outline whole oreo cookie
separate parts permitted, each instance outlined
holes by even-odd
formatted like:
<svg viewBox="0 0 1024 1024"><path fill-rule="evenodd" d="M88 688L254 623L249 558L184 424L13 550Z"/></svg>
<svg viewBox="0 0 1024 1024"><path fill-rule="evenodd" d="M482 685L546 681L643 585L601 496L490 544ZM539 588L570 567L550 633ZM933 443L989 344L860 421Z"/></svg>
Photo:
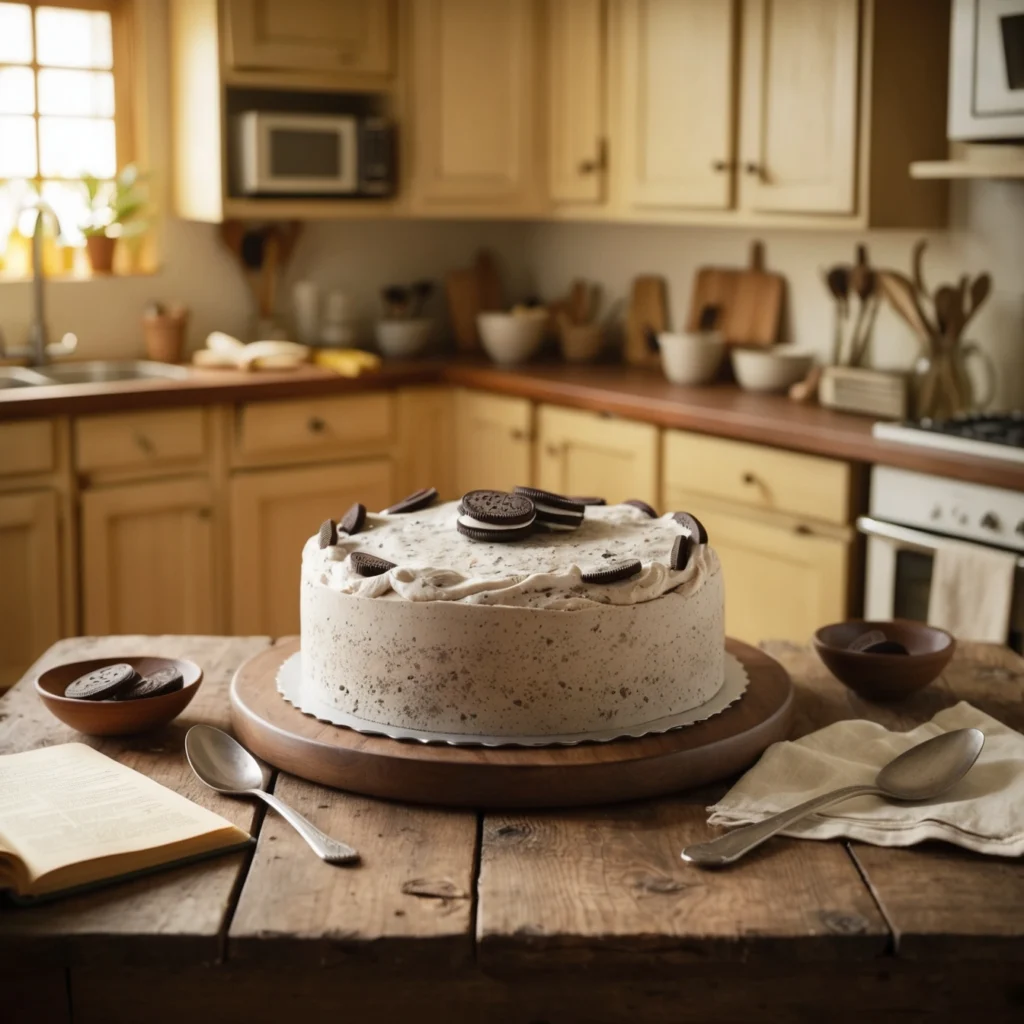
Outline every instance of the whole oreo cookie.
<svg viewBox="0 0 1024 1024"><path fill-rule="evenodd" d="M320 527L318 533L318 543L321 550L336 544L338 539L337 527L333 519L327 519Z"/></svg>
<svg viewBox="0 0 1024 1024"><path fill-rule="evenodd" d="M552 530L571 530L579 527L584 519L585 507L579 502L561 495L536 488L517 486L514 493L525 496L533 502L536 510L536 522Z"/></svg>
<svg viewBox="0 0 1024 1024"><path fill-rule="evenodd" d="M673 520L688 531L689 535L699 544L708 544L708 535L703 525L696 517L689 513L685 512L674 512L672 515Z"/></svg>
<svg viewBox="0 0 1024 1024"><path fill-rule="evenodd" d="M582 579L584 583L607 584L619 582L630 578L640 572L643 566L639 559L628 559L588 572L582 573Z"/></svg>
<svg viewBox="0 0 1024 1024"><path fill-rule="evenodd" d="M640 499L628 499L622 503L636 508L646 513L651 518L658 518L658 514L652 506Z"/></svg>
<svg viewBox="0 0 1024 1024"><path fill-rule="evenodd" d="M375 555L366 552L354 551L349 556L352 566L360 576L371 577L381 575L396 567L396 563Z"/></svg>
<svg viewBox="0 0 1024 1024"><path fill-rule="evenodd" d="M535 503L525 495L489 490L468 491L458 506L459 516L457 523L457 531L473 540L485 542L503 542L520 540L530 535L533 530L536 517Z"/></svg>
<svg viewBox="0 0 1024 1024"><path fill-rule="evenodd" d="M360 532L364 526L367 512L365 505L357 502L350 507L341 520L339 524L340 529L346 533L352 535Z"/></svg>
<svg viewBox="0 0 1024 1024"><path fill-rule="evenodd" d="M117 700L131 700L160 696L180 690L183 685L182 673L173 667L169 666L138 679L122 692L117 695Z"/></svg>
<svg viewBox="0 0 1024 1024"><path fill-rule="evenodd" d="M95 669L77 678L66 687L63 695L68 698L87 700L104 700L113 698L136 681L138 676L134 668L125 662Z"/></svg>
<svg viewBox="0 0 1024 1024"><path fill-rule="evenodd" d="M383 510L383 514L398 514L415 512L427 508L435 502L438 496L436 488L431 487L419 489L393 505Z"/></svg>
<svg viewBox="0 0 1024 1024"><path fill-rule="evenodd" d="M695 542L693 538L687 534L679 534L675 539L670 560L670 564L671 568L678 571L687 568Z"/></svg>

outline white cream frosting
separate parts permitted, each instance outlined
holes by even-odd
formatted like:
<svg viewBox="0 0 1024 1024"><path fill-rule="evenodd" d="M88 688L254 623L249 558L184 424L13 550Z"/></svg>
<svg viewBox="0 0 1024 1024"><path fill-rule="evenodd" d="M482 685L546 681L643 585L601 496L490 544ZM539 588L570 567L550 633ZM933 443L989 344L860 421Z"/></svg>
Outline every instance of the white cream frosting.
<svg viewBox="0 0 1024 1024"><path fill-rule="evenodd" d="M413 513L367 515L363 531L350 537L341 533L338 545L321 550L314 536L303 551L304 568L318 577L319 584L342 593L371 598L425 602L435 601L573 611L609 605L628 606L651 601L673 591L683 597L697 593L710 575L718 572L717 556L708 545L694 547L689 563L683 571L669 568L674 539L686 531L668 515L655 519L631 505L587 506L583 522L575 531L539 532L521 541L491 543L472 540L457 531L458 503L451 502ZM641 560L642 570L627 580L610 584L584 582L582 575L633 558ZM356 572L347 556L354 551L364 551L395 563L395 567L380 576L364 577Z"/></svg>

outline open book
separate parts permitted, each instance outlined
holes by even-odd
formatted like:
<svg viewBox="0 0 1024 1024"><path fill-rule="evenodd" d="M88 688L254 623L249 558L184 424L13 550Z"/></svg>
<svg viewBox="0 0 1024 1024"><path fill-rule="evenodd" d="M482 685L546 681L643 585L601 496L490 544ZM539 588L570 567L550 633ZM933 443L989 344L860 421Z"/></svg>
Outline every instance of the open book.
<svg viewBox="0 0 1024 1024"><path fill-rule="evenodd" d="M70 743L0 757L0 890L13 889L13 898L19 901L89 887L251 844L250 835L227 820L84 744Z"/></svg>

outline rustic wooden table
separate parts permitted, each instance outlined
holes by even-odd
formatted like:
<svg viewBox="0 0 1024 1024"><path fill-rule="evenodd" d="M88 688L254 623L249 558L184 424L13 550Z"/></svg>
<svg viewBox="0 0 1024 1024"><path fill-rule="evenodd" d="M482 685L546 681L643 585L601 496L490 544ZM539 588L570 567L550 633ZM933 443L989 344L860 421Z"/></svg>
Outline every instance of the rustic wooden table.
<svg viewBox="0 0 1024 1024"><path fill-rule="evenodd" d="M192 658L205 667L205 683L185 715L164 732L123 741L92 740L96 747L257 833L256 853L231 855L42 907L0 910L0 1021L87 1022L278 1021L310 1014L353 1021L425 1020L511 1022L863 1020L865 1012L901 1020L971 1018L981 1022L1024 1019L1024 865L935 845L909 850L880 849L855 843L774 840L729 872L703 873L680 862L680 847L708 834L704 809L725 787L643 803L577 811L499 814L400 806L329 790L280 773L274 789L325 830L353 843L364 855L358 869L331 868L317 861L290 828L252 803L219 797L195 781L181 751L186 728L199 721L228 726L228 682L240 663L272 642L268 638L172 637L71 639L55 645L32 670L79 658L153 652ZM806 649L771 642L764 647L789 669L797 688L797 731L802 733L845 717L871 717L891 727L908 728L962 698L1018 729L1024 728L1024 661L1004 648L965 644L942 680L897 709L865 704L836 683ZM32 673L0 701L0 754L82 738L49 716L31 690Z"/></svg>

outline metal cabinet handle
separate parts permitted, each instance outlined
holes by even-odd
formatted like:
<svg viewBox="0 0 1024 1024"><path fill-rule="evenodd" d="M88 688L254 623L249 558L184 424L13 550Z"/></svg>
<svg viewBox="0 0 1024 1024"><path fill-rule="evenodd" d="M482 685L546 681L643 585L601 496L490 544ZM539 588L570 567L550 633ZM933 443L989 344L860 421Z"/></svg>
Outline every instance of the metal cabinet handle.
<svg viewBox="0 0 1024 1024"><path fill-rule="evenodd" d="M518 441L527 440L527 434L522 430L518 428L513 428L510 432L511 439Z"/></svg>
<svg viewBox="0 0 1024 1024"><path fill-rule="evenodd" d="M310 432L317 433L322 433L326 428L326 424L324 420L315 416L309 419L307 423L307 427Z"/></svg>
<svg viewBox="0 0 1024 1024"><path fill-rule="evenodd" d="M212 508L208 506L202 506L195 511L198 518L207 520L212 518Z"/></svg>
<svg viewBox="0 0 1024 1024"><path fill-rule="evenodd" d="M806 536L810 536L814 534L814 531L808 524L800 523L795 526L794 531L797 535Z"/></svg>
<svg viewBox="0 0 1024 1024"><path fill-rule="evenodd" d="M134 439L137 446L145 455L152 455L154 452L154 445L147 435L139 432L134 434Z"/></svg>
<svg viewBox="0 0 1024 1024"><path fill-rule="evenodd" d="M726 172L733 169L735 165L732 161L728 161L719 159L712 161L711 167L713 171L720 173Z"/></svg>
<svg viewBox="0 0 1024 1024"><path fill-rule="evenodd" d="M607 152L607 142L603 137L597 141L596 149L597 153L595 158L581 161L578 165L578 172L585 175L599 172L605 170L607 166L608 157Z"/></svg>
<svg viewBox="0 0 1024 1024"><path fill-rule="evenodd" d="M747 162L744 166L744 171L749 175L763 176L764 170L762 166L754 162Z"/></svg>
<svg viewBox="0 0 1024 1024"><path fill-rule="evenodd" d="M741 477L741 482L746 485L754 485L758 483L758 479L753 473L748 471L743 473Z"/></svg>

